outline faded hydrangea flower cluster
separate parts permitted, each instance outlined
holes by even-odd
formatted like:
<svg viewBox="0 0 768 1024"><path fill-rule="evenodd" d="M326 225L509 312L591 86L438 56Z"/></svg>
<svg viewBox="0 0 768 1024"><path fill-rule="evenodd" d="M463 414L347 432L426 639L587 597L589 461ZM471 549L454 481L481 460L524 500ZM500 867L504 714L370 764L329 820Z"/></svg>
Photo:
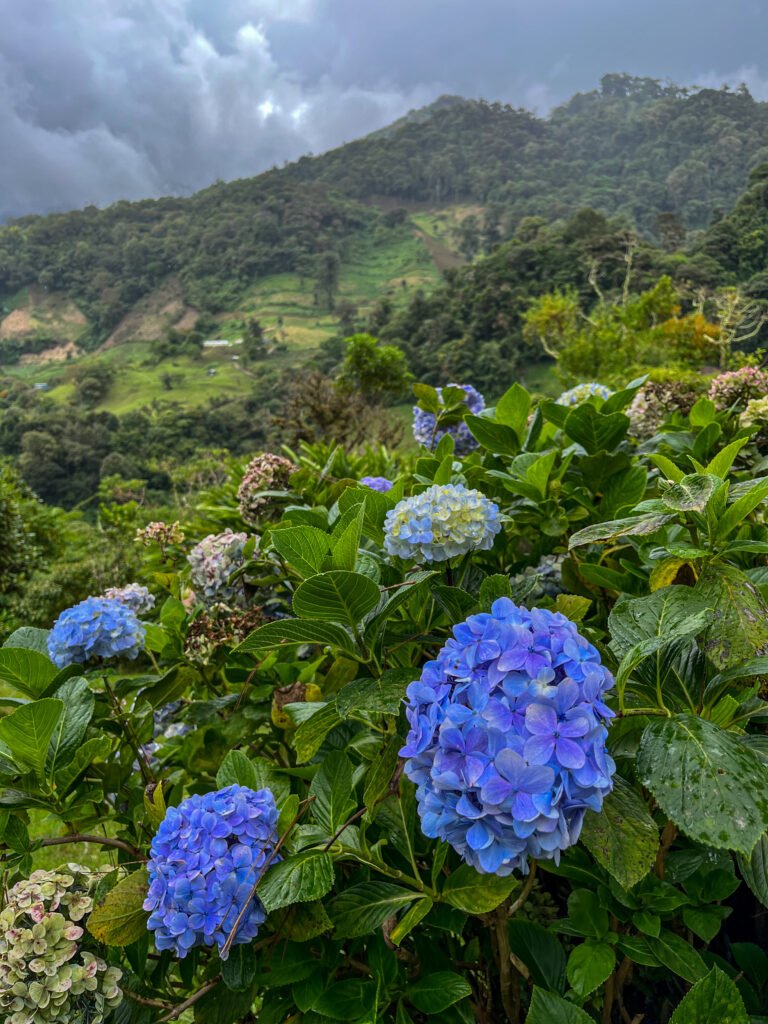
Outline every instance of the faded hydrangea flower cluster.
<svg viewBox="0 0 768 1024"><path fill-rule="evenodd" d="M144 909L150 912L148 924L158 950L172 949L181 959L194 947L202 945L223 947L243 907L248 906L234 939L235 944L251 942L267 916L258 897L249 901L254 884L269 858L273 864L281 858L273 855L276 846L278 813L273 794L267 789L256 791L235 784L218 791L189 797L176 808L170 808L152 841L148 866L150 885Z"/></svg>
<svg viewBox="0 0 768 1024"><path fill-rule="evenodd" d="M98 597L90 597L61 613L48 636L47 645L50 658L60 669L72 664L84 664L95 659L104 659L116 657L135 659L142 649L145 637L145 629L133 610L121 601Z"/></svg>
<svg viewBox="0 0 768 1024"><path fill-rule="evenodd" d="M385 493L391 490L393 486L393 482L386 478L381 476L365 476L360 479L360 484L380 493Z"/></svg>
<svg viewBox="0 0 768 1024"><path fill-rule="evenodd" d="M596 382L586 382L578 385L561 393L561 395L557 398L556 403L562 406L574 406L580 404L594 395L603 399L608 399L614 393L608 387Z"/></svg>
<svg viewBox="0 0 768 1024"><path fill-rule="evenodd" d="M137 583L132 583L122 587L109 587L100 597L109 600L116 600L128 607L138 615L151 611L155 605L155 598L145 586Z"/></svg>
<svg viewBox="0 0 768 1024"><path fill-rule="evenodd" d="M442 561L473 551L490 549L501 528L498 506L476 490L469 490L463 485L433 485L420 494L404 499L388 512L385 521L385 548L388 553L406 559L422 559L427 562Z"/></svg>
<svg viewBox="0 0 768 1024"><path fill-rule="evenodd" d="M0 916L0 1011L4 1011L6 1024L99 1024L124 998L118 985L123 973L81 946L84 933L83 920L93 909L92 890L100 876L72 863L56 871L38 871L12 887Z"/></svg>
<svg viewBox="0 0 768 1024"><path fill-rule="evenodd" d="M218 649L225 645L231 647L238 645L253 631L265 622L265 616L262 610L257 607L241 611L234 611L225 605L213 605L210 609L197 616L190 625L186 636L184 648L187 658L199 664L205 665L210 664Z"/></svg>
<svg viewBox="0 0 768 1024"><path fill-rule="evenodd" d="M562 569L567 555L545 555L536 566L529 566L510 578L510 583L514 594L522 593L529 604L545 598L554 598L559 594L564 593L564 588L562 582Z"/></svg>
<svg viewBox="0 0 768 1024"><path fill-rule="evenodd" d="M283 491L288 489L291 475L299 468L290 460L282 456L270 453L265 453L254 458L247 467L237 493L240 514L245 522L254 525L270 503L270 496L264 492Z"/></svg>
<svg viewBox="0 0 768 1024"><path fill-rule="evenodd" d="M490 613L473 615L457 627L434 661L426 663L419 680L410 684L407 691L410 731L401 755L408 758L404 771L417 784L417 800L423 831L429 838L442 838L480 872L507 875L517 868L527 874L529 857L558 860L560 853L577 841L586 809L601 811L604 796L611 790L615 765L606 752L607 721L614 715L604 702L604 693L614 685L611 674L602 666L598 652L563 614L519 607L505 597L494 602Z"/></svg>
<svg viewBox="0 0 768 1024"><path fill-rule="evenodd" d="M184 533L178 521L171 524L167 524L161 521L150 522L146 527L137 530L136 540L148 546L156 542L162 549L175 544L180 544L184 539Z"/></svg>
<svg viewBox="0 0 768 1024"><path fill-rule="evenodd" d="M241 578L231 584L230 577L245 564L244 548L249 538L246 533L236 533L228 530L220 534L213 534L206 537L194 547L188 556L188 561L191 567L190 579L196 594L206 603L219 602L241 604L244 600L244 585Z"/></svg>
<svg viewBox="0 0 768 1024"><path fill-rule="evenodd" d="M711 383L708 394L709 399L714 402L717 409L722 411L734 405L745 406L751 400L761 398L768 394L768 370L748 366L736 370L723 373L714 378Z"/></svg>
<svg viewBox="0 0 768 1024"><path fill-rule="evenodd" d="M463 455L479 447L478 442L474 439L466 425L462 422L438 429L435 433L436 415L414 406L413 435L417 443L431 449L436 446L446 433L454 438L454 450L457 455ZM466 394L465 402L470 412L477 415L486 407L483 396L472 385L449 384L448 387L462 388ZM442 388L436 388L438 395L442 397Z"/></svg>
<svg viewBox="0 0 768 1024"><path fill-rule="evenodd" d="M688 415L701 394L701 390L694 383L678 380L648 381L640 388L626 412L630 420L630 434L639 439L647 439L656 434L664 423L677 411L684 416Z"/></svg>

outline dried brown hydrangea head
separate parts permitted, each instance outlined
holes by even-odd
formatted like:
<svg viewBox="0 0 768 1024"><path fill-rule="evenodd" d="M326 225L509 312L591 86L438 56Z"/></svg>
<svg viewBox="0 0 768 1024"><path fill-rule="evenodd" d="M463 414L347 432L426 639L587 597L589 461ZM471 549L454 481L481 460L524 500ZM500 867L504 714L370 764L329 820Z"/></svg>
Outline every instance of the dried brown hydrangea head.
<svg viewBox="0 0 768 1024"><path fill-rule="evenodd" d="M217 604L196 617L190 625L185 642L185 653L188 659L199 664L208 665L215 656L217 650L224 646L231 647L238 645L252 632L267 620L261 608L256 607L241 611L236 611L223 604Z"/></svg>
<svg viewBox="0 0 768 1024"><path fill-rule="evenodd" d="M691 382L680 380L667 381L648 381L640 388L626 412L630 420L630 432L635 438L644 439L652 437L676 410L685 416L689 413L701 395L701 387Z"/></svg>
<svg viewBox="0 0 768 1024"><path fill-rule="evenodd" d="M29 878L14 885L0 914L0 1010L5 1013L5 1024L100 1024L123 999L119 984L122 972L85 947L85 922L93 907L93 891L101 875L73 863L54 871L35 871Z"/></svg>
<svg viewBox="0 0 768 1024"><path fill-rule="evenodd" d="M238 491L239 510L244 521L253 525L261 518L272 500L270 492L280 492L288 490L291 476L299 468L290 460L282 456L270 453L265 453L254 458L247 467Z"/></svg>

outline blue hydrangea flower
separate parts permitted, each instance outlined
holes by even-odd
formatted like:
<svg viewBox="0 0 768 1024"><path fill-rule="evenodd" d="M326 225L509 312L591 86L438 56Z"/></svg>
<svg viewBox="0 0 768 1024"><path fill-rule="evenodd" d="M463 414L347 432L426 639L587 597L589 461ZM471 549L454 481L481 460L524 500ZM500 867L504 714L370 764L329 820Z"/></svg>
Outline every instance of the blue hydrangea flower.
<svg viewBox="0 0 768 1024"><path fill-rule="evenodd" d="M238 578L234 583L230 583L230 577L245 564L244 548L248 540L248 536L245 532L235 533L229 529L222 533L209 535L193 548L187 558L191 568L190 580L196 593L206 604L217 602L240 604L244 603L245 593L242 578Z"/></svg>
<svg viewBox="0 0 768 1024"><path fill-rule="evenodd" d="M574 406L580 404L593 396L597 396L603 399L608 399L614 393L608 387L596 382L586 382L578 385L570 389L565 391L557 398L556 403L563 406Z"/></svg>
<svg viewBox="0 0 768 1024"><path fill-rule="evenodd" d="M385 493L392 489L393 482L384 477L378 476L366 476L361 478L360 484L380 493Z"/></svg>
<svg viewBox="0 0 768 1024"><path fill-rule="evenodd" d="M417 405L413 409L413 436L418 443L431 449L435 447L446 433L454 437L454 450L457 455L463 455L479 447L478 443L473 437L463 422L435 430L436 419L435 414L422 410ZM466 393L466 404L470 412L478 415L485 407L484 397L471 385L451 384L447 386L462 388ZM437 388L438 395L442 396L442 388Z"/></svg>
<svg viewBox="0 0 768 1024"><path fill-rule="evenodd" d="M598 652L563 614L519 607L505 597L494 602L490 613L475 614L453 629L453 637L407 689L407 716L411 727L401 755L406 758L405 773L415 782L422 828L427 837L444 839L479 872L507 875L517 868L527 874L529 857L558 860L561 852L578 841L585 810L601 811L604 796L611 791L615 766L606 749L607 721L614 716L602 698L613 685L612 675L602 666Z"/></svg>
<svg viewBox="0 0 768 1024"><path fill-rule="evenodd" d="M60 669L72 664L84 664L98 658L103 659L117 657L136 659L143 646L146 631L134 611L122 602L99 597L90 597L80 603L64 611L56 621L48 636L47 645L50 658Z"/></svg>
<svg viewBox="0 0 768 1024"><path fill-rule="evenodd" d="M109 587L101 596L106 599L119 601L131 609L138 615L151 611L155 604L155 598L146 587L138 583L132 583L122 587Z"/></svg>
<svg viewBox="0 0 768 1024"><path fill-rule="evenodd" d="M256 791L234 784L218 791L189 797L177 807L169 808L151 844L148 867L150 884L144 909L150 912L148 924L158 950L172 949L181 959L194 947L202 945L223 947L243 907L248 906L234 939L235 944L252 942L266 916L264 908L257 896L248 902L253 887L263 867L273 853L278 840L277 827L278 813L272 792L267 789ZM275 855L269 863L275 863L281 858Z"/></svg>
<svg viewBox="0 0 768 1024"><path fill-rule="evenodd" d="M385 547L388 553L407 559L417 559L429 562L446 560L471 551L491 549L496 535L501 529L498 506L476 490L469 490L463 485L433 485L422 493L402 500L387 515L385 521Z"/></svg>

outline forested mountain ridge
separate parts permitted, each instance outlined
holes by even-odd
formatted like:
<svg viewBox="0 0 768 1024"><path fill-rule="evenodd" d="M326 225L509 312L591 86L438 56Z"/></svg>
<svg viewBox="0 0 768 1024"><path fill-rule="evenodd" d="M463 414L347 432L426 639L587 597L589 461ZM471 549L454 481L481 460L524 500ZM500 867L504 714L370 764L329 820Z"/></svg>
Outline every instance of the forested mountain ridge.
<svg viewBox="0 0 768 1024"><path fill-rule="evenodd" d="M705 228L715 212L730 209L753 167L768 160L768 104L755 101L745 88L736 91L707 89L691 90L629 75L605 75L598 90L576 95L545 119L507 105L471 100L436 104L429 119L407 120L393 133L372 135L318 157L305 157L278 173L296 180L330 182L353 196L379 195L437 203L464 200L498 204L510 232L524 216L535 215L552 220L588 206L609 214L622 214L648 233L656 233L659 213L675 213L688 228Z"/></svg>
<svg viewBox="0 0 768 1024"><path fill-rule="evenodd" d="M274 272L316 276L318 261L349 258L349 242L382 226L383 215L370 205L383 196L391 203L425 203L437 208L461 202L485 206L484 248L513 235L525 217L566 218L585 206L623 217L647 235L705 228L718 213L731 208L753 167L768 159L768 104L755 101L746 90L691 90L625 75L606 75L597 91L576 95L545 119L502 104L446 97L381 131L321 156L310 157L251 179L216 184L189 198L167 198L23 219L0 229L0 300L31 284L66 294L88 318L88 338L101 342L135 303L172 277L178 279L186 302L198 309L231 310L250 284ZM465 238L470 256L479 247Z"/></svg>

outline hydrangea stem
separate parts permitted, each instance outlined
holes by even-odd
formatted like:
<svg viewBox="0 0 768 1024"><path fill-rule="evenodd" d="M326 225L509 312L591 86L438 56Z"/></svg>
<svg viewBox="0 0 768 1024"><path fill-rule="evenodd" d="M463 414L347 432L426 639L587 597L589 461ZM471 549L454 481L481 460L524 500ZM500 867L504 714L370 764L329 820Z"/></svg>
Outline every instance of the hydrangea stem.
<svg viewBox="0 0 768 1024"><path fill-rule="evenodd" d="M136 756L145 785L158 781L155 776L141 746L133 725L123 709L119 699L111 688L105 675L103 680L106 693L118 721L125 731L128 741Z"/></svg>

